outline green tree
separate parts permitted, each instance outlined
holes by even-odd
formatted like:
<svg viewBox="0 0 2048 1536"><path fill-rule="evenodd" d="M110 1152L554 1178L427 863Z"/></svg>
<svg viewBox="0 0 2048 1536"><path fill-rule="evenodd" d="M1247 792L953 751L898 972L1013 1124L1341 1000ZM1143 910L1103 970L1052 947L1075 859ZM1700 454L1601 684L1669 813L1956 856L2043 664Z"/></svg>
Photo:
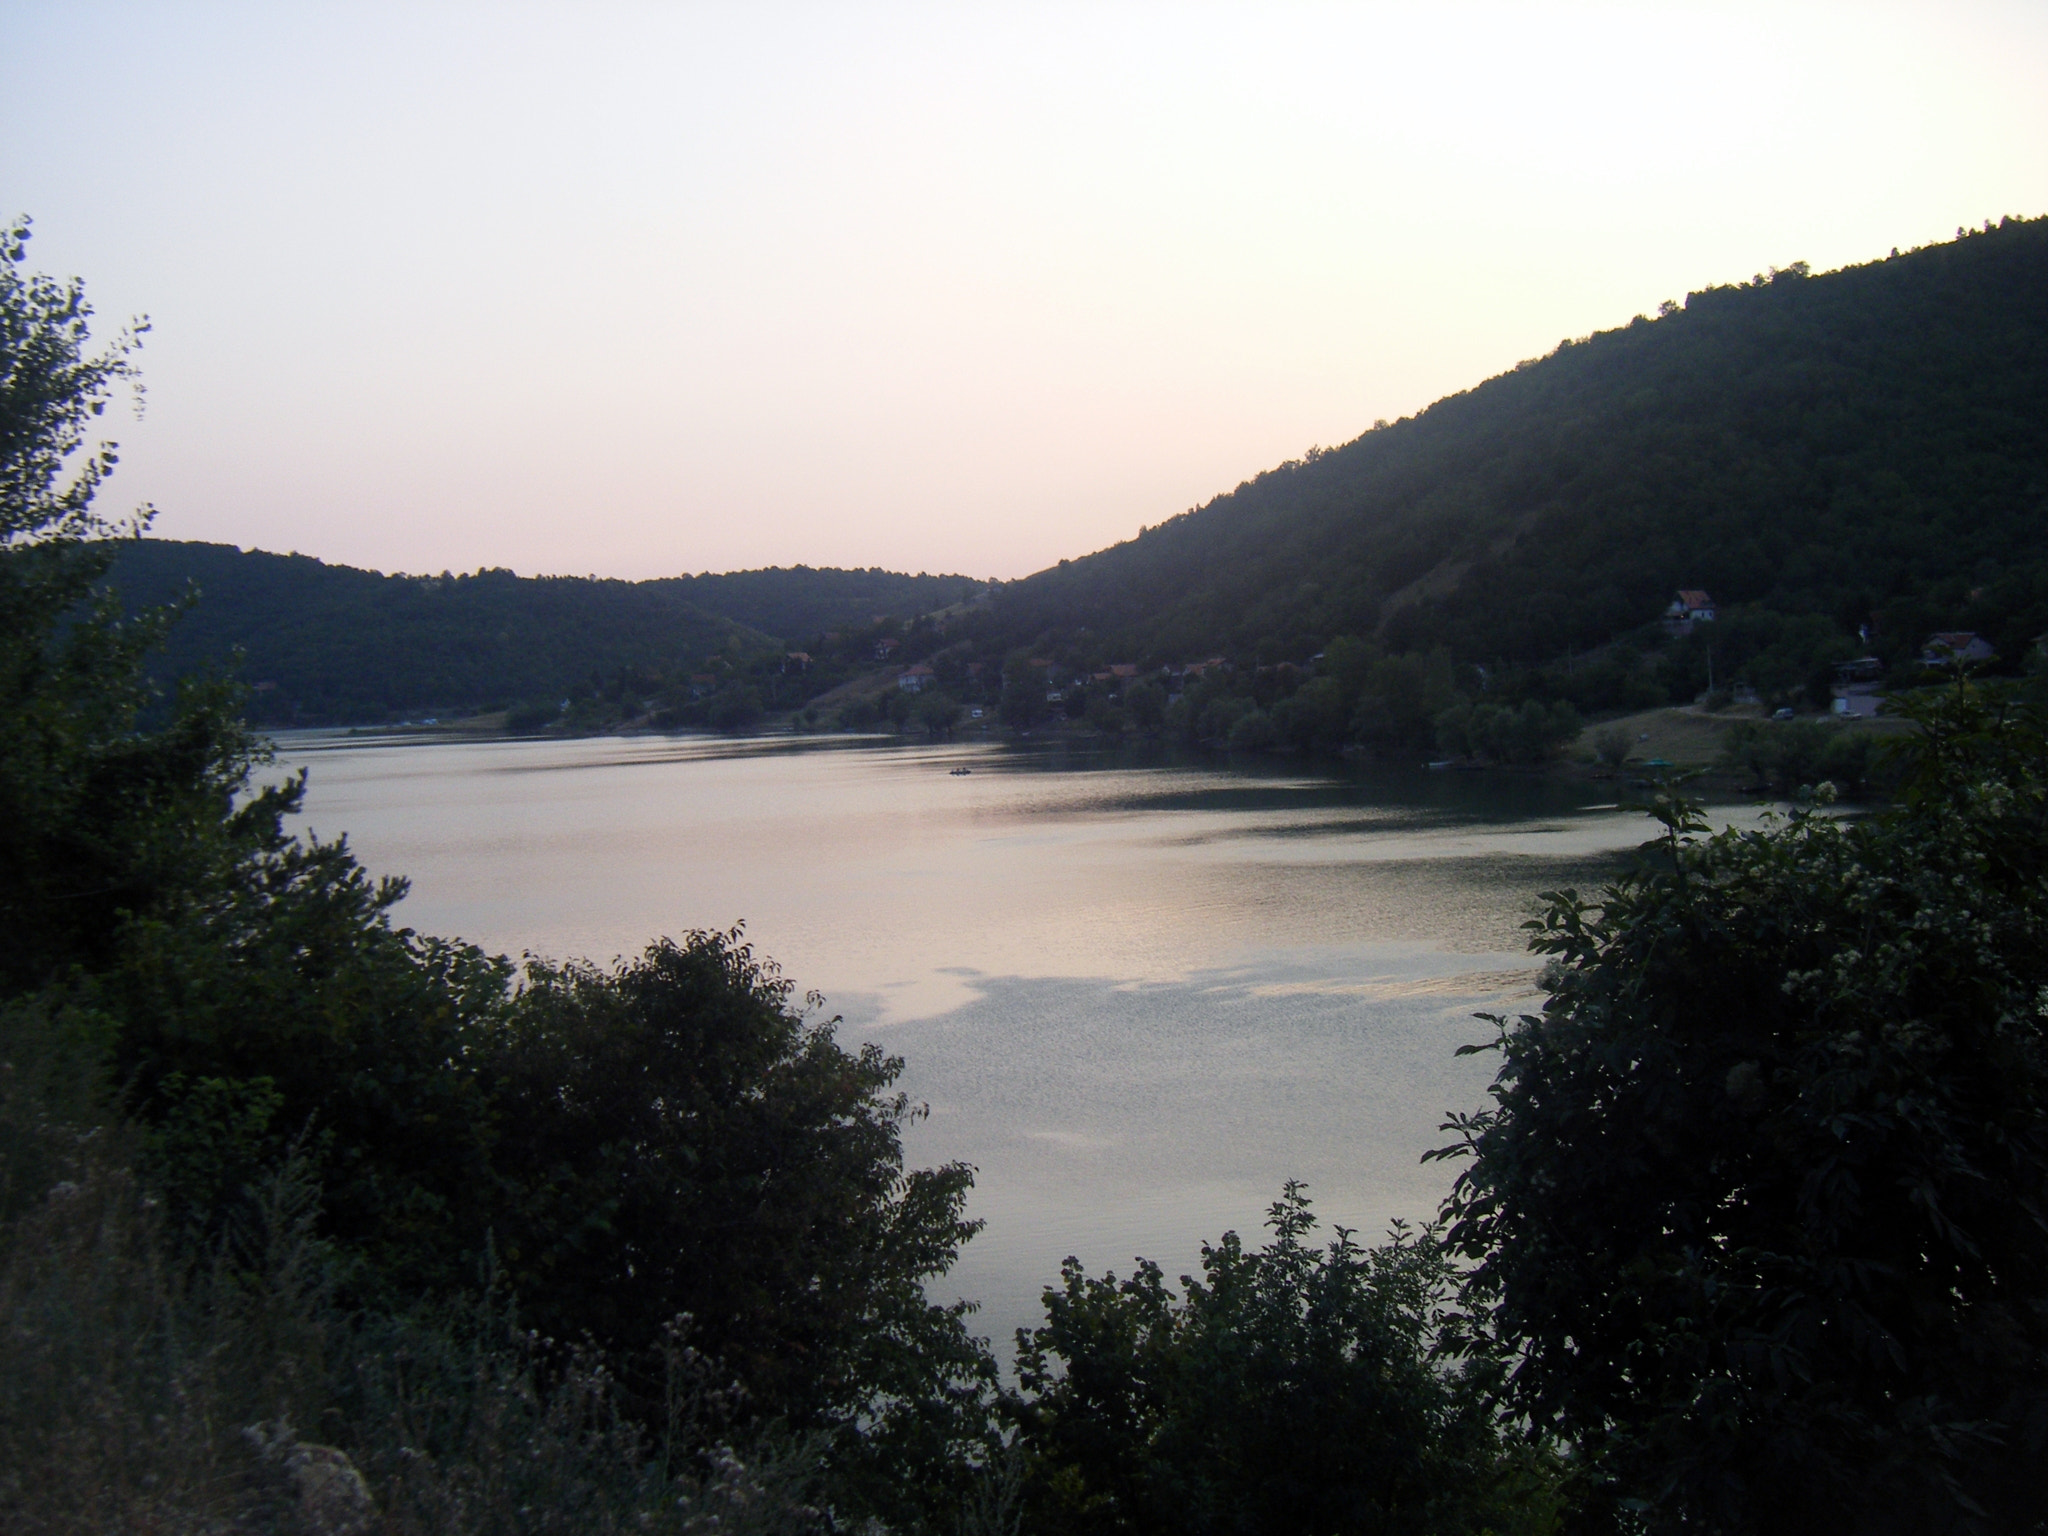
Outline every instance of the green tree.
<svg viewBox="0 0 2048 1536"><path fill-rule="evenodd" d="M1633 752L1636 744L1634 739L1625 729L1610 726L1603 728L1594 735L1594 749L1597 760L1608 768L1618 770L1625 766Z"/></svg>
<svg viewBox="0 0 2048 1536"><path fill-rule="evenodd" d="M1046 718L1050 711L1046 698L1048 673L1046 669L1033 666L1031 657L1022 650L1011 653L1004 661L998 711L999 717L1006 726L1018 730L1027 729Z"/></svg>
<svg viewBox="0 0 2048 1536"><path fill-rule="evenodd" d="M928 735L935 737L949 736L964 716L964 707L952 694L928 692L918 698L912 715Z"/></svg>
<svg viewBox="0 0 2048 1536"><path fill-rule="evenodd" d="M1124 728L1125 718L1123 710L1113 701L1105 690L1091 688L1086 699L1084 717L1091 727L1106 734L1119 735Z"/></svg>
<svg viewBox="0 0 2048 1536"><path fill-rule="evenodd" d="M331 1159L329 1201L340 1224L401 1246L408 1230L444 1225L451 1196L478 1167L480 1111L454 1070L454 1023L475 1015L471 994L501 995L503 977L474 952L417 941L385 921L403 883L370 881L342 845L299 844L283 833L283 817L300 803L302 779L251 789L250 774L264 756L235 713L236 694L219 680L187 684L156 729L144 660L176 614L126 618L112 596L93 593L121 541L93 505L117 451L86 440L117 389L133 382L134 329L97 357L88 355L90 311L80 284L24 274L28 224L20 220L0 238L0 737L0 984L10 996L41 995L41 1007L82 1006L107 1020L111 1072L136 1112L158 1126L159 1174L191 1214L236 1184L262 1133L274 1129L273 1151L316 1114Z"/></svg>
<svg viewBox="0 0 2048 1536"><path fill-rule="evenodd" d="M159 909L230 868L290 800L290 788L270 791L235 811L229 802L258 754L218 684L184 690L166 729L139 730L142 712L155 701L141 663L171 619L165 611L126 621L112 597L92 595L117 549L116 530L92 505L118 457L116 444L88 439L119 390L134 385L133 353L147 325L139 322L96 356L89 353L91 311L78 281L62 282L23 271L29 228L24 218L0 233L0 926L10 937L0 949L0 984L25 991L107 962L126 917ZM150 515L145 507L127 530L138 533Z"/></svg>
<svg viewBox="0 0 2048 1536"><path fill-rule="evenodd" d="M1288 698L1279 701L1271 712L1275 730L1280 739L1300 750L1334 750L1342 746L1351 705L1337 677L1320 676L1310 680Z"/></svg>
<svg viewBox="0 0 2048 1536"><path fill-rule="evenodd" d="M1202 743L1217 744L1227 743L1238 722L1257 709L1249 694L1225 691L1220 685L1203 703L1198 695L1199 714L1194 717L1198 738Z"/></svg>
<svg viewBox="0 0 2048 1536"><path fill-rule="evenodd" d="M755 724L765 711L760 691L750 684L729 684L715 695L710 703L706 718L713 729L726 732L743 731Z"/></svg>
<svg viewBox="0 0 2048 1536"><path fill-rule="evenodd" d="M1025 1441L1034 1461L1034 1528L1050 1533L1344 1533L1544 1530L1549 1506L1541 1460L1503 1445L1476 1374L1440 1371L1429 1359L1432 1341L1455 1276L1434 1235L1397 1228L1389 1244L1365 1251L1344 1228L1322 1249L1311 1242L1315 1221L1302 1186L1290 1183L1270 1213L1271 1243L1248 1252L1233 1232L1202 1251L1203 1278L1184 1277L1177 1297L1156 1264L1141 1260L1130 1278L1091 1277L1070 1257L1059 1287L1045 1291L1046 1325L1018 1335Z"/></svg>
<svg viewBox="0 0 2048 1536"><path fill-rule="evenodd" d="M652 1389L671 1319L688 1313L691 1343L720 1361L745 1388L747 1416L842 1432L841 1452L869 1499L894 1512L939 1493L981 1431L995 1367L985 1347L966 1333L967 1305L938 1306L924 1294L979 1226L962 1215L973 1172L963 1164L906 1172L900 1132L919 1112L891 1088L903 1064L870 1044L851 1054L836 1043L832 1021L811 1020L789 1007L791 986L733 934L692 933L611 970L529 963L520 997L485 1065L497 1111L516 1131L496 1148L496 1252L527 1316L548 1333L592 1338L629 1369L628 1386Z"/></svg>
<svg viewBox="0 0 2048 1536"><path fill-rule="evenodd" d="M1435 722L1444 710L1459 702L1455 668L1448 653L1440 650L1428 654L1416 653L1377 657L1366 670L1351 726L1352 734L1366 745L1386 749L1425 746L1432 740Z"/></svg>
<svg viewBox="0 0 2048 1536"><path fill-rule="evenodd" d="M1588 1508L1635 1508L1650 1528L1869 1532L2033 1529L2048 1493L2048 1017L2048 741L2037 709L1963 685L1907 706L1920 724L1897 805L1858 824L1802 812L1775 829L1710 836L1692 809L1667 801L1658 858L1593 901L1561 891L1535 928L1534 949L1552 956L1542 1016L1499 1023L1496 1108L1452 1123L1460 1140L1443 1154L1471 1157L1449 1206L1452 1245L1476 1262L1465 1299L1493 1343L1515 1357L1508 1407L1575 1443Z"/></svg>
<svg viewBox="0 0 2048 1536"><path fill-rule="evenodd" d="M183 1146L196 1149L231 1131L261 1159L271 1159L307 1130L322 1189L323 1232L355 1262L354 1299L384 1305L473 1284L490 1225L491 1158L501 1120L475 1067L502 1025L510 966L473 946L419 936L389 920L405 883L370 878L343 844L299 843L273 823L258 846L213 884L121 923L117 951L89 988L120 1022L112 1063L130 1111L152 1126L184 1126ZM239 1180L214 1181L213 1224L231 1214ZM267 1103L266 1142L251 1143L243 1105ZM204 1190L196 1173L171 1165L160 1176ZM193 1213L208 1226L202 1199Z"/></svg>
<svg viewBox="0 0 2048 1536"><path fill-rule="evenodd" d="M1277 739L1273 718L1265 711L1253 706L1238 716L1232 723L1226 737L1226 744L1232 751L1264 751L1274 745Z"/></svg>
<svg viewBox="0 0 2048 1536"><path fill-rule="evenodd" d="M1797 720L1788 722L1738 721L1726 732L1721 759L1726 767L1749 770L1755 785L1789 794L1825 780L1850 793L1889 782L1890 766L1882 760L1878 741L1868 732L1852 726Z"/></svg>
<svg viewBox="0 0 2048 1536"><path fill-rule="evenodd" d="M1144 679L1130 684L1123 691L1123 704L1125 715L1139 732L1149 735L1157 735L1164 725L1167 706L1166 692L1156 680Z"/></svg>
<svg viewBox="0 0 2048 1536"><path fill-rule="evenodd" d="M1575 708L1564 700L1550 706L1530 698L1517 707L1484 702L1461 702L1438 713L1434 721L1436 745L1453 754L1480 754L1504 763L1539 763L1554 755L1565 744L1576 738L1583 727Z"/></svg>

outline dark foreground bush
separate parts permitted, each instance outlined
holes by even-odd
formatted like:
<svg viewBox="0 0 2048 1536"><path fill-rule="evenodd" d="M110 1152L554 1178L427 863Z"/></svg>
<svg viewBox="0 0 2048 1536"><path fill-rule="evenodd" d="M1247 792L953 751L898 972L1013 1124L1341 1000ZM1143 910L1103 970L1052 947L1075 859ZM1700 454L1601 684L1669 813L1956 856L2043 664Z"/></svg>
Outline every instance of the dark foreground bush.
<svg viewBox="0 0 2048 1536"><path fill-rule="evenodd" d="M303 1160L290 1158L252 1190L232 1227L200 1251L180 1248L134 1165L140 1139L116 1124L67 1120L37 1084L77 1070L45 1026L16 1008L0 1021L0 1130L11 1199L0 1251L0 1528L20 1532L339 1533L661 1532L794 1533L825 1529L829 1518L813 1501L822 1478L825 1441L767 1431L736 1439L713 1365L671 1335L664 1417L652 1426L623 1410L612 1374L592 1351L554 1347L486 1298L394 1316L355 1314L335 1305L335 1253L320 1239L316 1187Z"/></svg>
<svg viewBox="0 0 2048 1536"><path fill-rule="evenodd" d="M1342 1228L1325 1248L1309 1242L1315 1223L1303 1187L1292 1183L1270 1212L1271 1243L1247 1252L1233 1232L1203 1251L1203 1278L1184 1277L1177 1296L1156 1264L1141 1260L1131 1278L1091 1277L1069 1258L1059 1287L1045 1292L1048 1324L1018 1336L1024 1442L1031 1459L1030 1528L1050 1533L1290 1533L1535 1532L1554 1528L1552 1476L1546 1457L1504 1435L1489 1405L1483 1361L1443 1369L1431 1357L1456 1274L1433 1233L1397 1229L1388 1244L1365 1251Z"/></svg>
<svg viewBox="0 0 2048 1536"><path fill-rule="evenodd" d="M1910 704L1919 724L1895 807L1858 824L1805 813L1764 832L1709 836L1691 808L1667 803L1661 860L1592 901L1561 891L1536 928L1535 948L1554 957L1543 1013L1500 1024L1496 1109L1455 1123L1469 1167L1450 1206L1452 1245L1477 1263L1465 1295L1480 1325L1513 1360L1508 1406L1575 1445L1580 1495L1626 1529L1869 1533L2039 1530L2048 1498L2048 742L2031 705L1965 684Z"/></svg>
<svg viewBox="0 0 2048 1536"><path fill-rule="evenodd" d="M834 1039L833 1024L791 1010L789 984L733 935L694 933L610 970L533 963L482 1061L491 1103L511 1128L494 1149L496 1259L534 1324L562 1338L589 1337L620 1365L630 1396L655 1378L670 1320L681 1310L694 1319L690 1339L744 1385L743 1418L839 1432L835 1465L870 1481L870 1498L898 1513L906 1477L923 1490L951 1492L961 1448L984 1443L995 1371L986 1346L966 1333L967 1307L932 1303L924 1286L942 1277L977 1226L961 1214L973 1177L965 1165L906 1171L900 1133L916 1111L892 1086L903 1065L871 1045L849 1053Z"/></svg>

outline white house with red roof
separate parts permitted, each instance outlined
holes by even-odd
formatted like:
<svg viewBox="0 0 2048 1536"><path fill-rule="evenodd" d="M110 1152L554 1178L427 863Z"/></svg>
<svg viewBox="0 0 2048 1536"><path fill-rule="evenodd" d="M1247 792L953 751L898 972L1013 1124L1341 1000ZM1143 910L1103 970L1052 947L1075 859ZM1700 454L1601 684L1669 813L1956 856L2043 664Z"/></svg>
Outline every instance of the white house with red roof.
<svg viewBox="0 0 2048 1536"><path fill-rule="evenodd" d="M1997 659L1996 649L1975 632L1954 631L1936 633L1930 637L1923 649L1922 661L1924 665L1949 667L1978 664Z"/></svg>
<svg viewBox="0 0 2048 1536"><path fill-rule="evenodd" d="M1698 589L1679 589L1663 615L1663 624L1667 632L1676 636L1688 635L1696 625L1716 620L1716 607L1712 598L1706 591Z"/></svg>

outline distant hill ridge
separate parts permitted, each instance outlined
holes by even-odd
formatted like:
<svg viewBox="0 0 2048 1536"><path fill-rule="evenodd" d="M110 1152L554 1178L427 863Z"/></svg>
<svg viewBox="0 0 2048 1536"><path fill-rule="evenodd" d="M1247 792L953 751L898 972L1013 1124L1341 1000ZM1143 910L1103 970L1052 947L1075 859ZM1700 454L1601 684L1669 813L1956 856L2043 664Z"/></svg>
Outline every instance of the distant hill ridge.
<svg viewBox="0 0 2048 1536"><path fill-rule="evenodd" d="M1819 276L1797 266L1693 294L1659 314L1573 342L1399 422L1277 468L1117 546L1003 586L994 603L1000 636L1026 646L1086 629L1101 653L1164 662L1223 652L1248 660L1301 659L1341 633L1375 638L1396 651L1444 646L1460 661L1532 668L1565 658L1645 625L1681 587L1708 589L1725 610L1749 607L1826 626L1837 635L1903 657L1935 629L1979 629L2008 653L2048 627L2048 220L2010 219L1941 245Z"/></svg>
<svg viewBox="0 0 2048 1536"><path fill-rule="evenodd" d="M1931 632L1974 631L2015 666L2048 628L2048 219L2011 219L1902 256L1815 276L1802 264L1706 291L1555 351L1333 450L1314 450L1121 544L995 588L987 600L909 636L905 662L945 644L946 689L987 704L1007 661L1034 655L1079 678L1117 661L1153 668L1221 654L1243 665L1304 661L1345 635L1430 661L1467 698L1567 700L1593 712L1691 696L1714 680L1825 708L1834 663L1873 654L1889 669L1911 665ZM393 576L222 546L143 540L124 549L114 577L131 602L164 602L193 579L205 599L174 635L167 670L181 672L244 649L259 723L373 720L404 712L548 700L602 684L619 701L684 688L697 703L746 672L774 709L826 688L823 672L791 672L762 649L836 630L849 633L835 666L847 674L877 617L935 613L984 590L969 578L797 567L632 583L487 572L441 578ZM1720 617L1674 646L1655 622L1679 588L1711 592ZM753 653L755 663L705 672L711 659Z"/></svg>
<svg viewBox="0 0 2048 1536"><path fill-rule="evenodd" d="M834 628L865 628L881 613L907 618L960 601L981 586L969 578L797 567L632 582L582 577L521 577L502 569L436 576L393 575L220 544L144 539L124 544L109 580L132 608L163 605L195 586L201 598L174 629L158 669L168 678L226 663L239 648L252 721L265 725L368 723L410 713L483 709L558 696L629 669L686 667L711 655L743 655Z"/></svg>

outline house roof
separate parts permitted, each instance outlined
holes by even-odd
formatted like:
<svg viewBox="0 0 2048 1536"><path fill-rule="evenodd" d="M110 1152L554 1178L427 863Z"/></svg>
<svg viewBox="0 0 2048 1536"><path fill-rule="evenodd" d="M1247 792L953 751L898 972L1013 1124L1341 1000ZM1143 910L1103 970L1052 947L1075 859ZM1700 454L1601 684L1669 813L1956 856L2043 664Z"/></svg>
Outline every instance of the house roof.
<svg viewBox="0 0 2048 1536"><path fill-rule="evenodd" d="M1970 631L1949 631L1932 634L1923 650L1923 658L1953 657L1969 661L1983 661L1996 658L1996 649L1978 633Z"/></svg>
<svg viewBox="0 0 2048 1536"><path fill-rule="evenodd" d="M1695 589L1680 589L1677 593L1677 600L1687 609L1713 608L1714 604L1709 594L1703 590Z"/></svg>

